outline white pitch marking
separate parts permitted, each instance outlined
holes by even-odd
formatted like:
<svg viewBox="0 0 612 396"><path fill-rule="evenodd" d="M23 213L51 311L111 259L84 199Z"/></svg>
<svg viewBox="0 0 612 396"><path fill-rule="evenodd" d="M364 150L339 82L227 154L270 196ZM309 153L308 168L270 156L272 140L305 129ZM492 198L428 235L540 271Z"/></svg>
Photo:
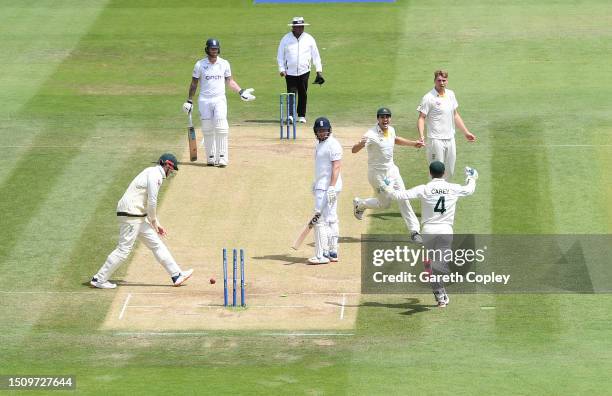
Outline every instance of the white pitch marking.
<svg viewBox="0 0 612 396"><path fill-rule="evenodd" d="M118 332L113 334L116 336L175 336L180 335L197 336L201 336L208 335L208 333L202 332Z"/></svg>
<svg viewBox="0 0 612 396"><path fill-rule="evenodd" d="M301 305L247 305L248 308L307 308L307 306ZM210 308L215 308L224 307L223 305L219 304L197 304L195 305L199 307ZM228 305L228 307L232 307L234 306ZM238 307L240 306L235 306Z"/></svg>
<svg viewBox="0 0 612 396"><path fill-rule="evenodd" d="M344 316L346 300L346 294L343 294L342 297L341 307L340 316L340 320L343 320Z"/></svg>
<svg viewBox="0 0 612 396"><path fill-rule="evenodd" d="M128 294L124 303L121 311L119 316L119 320L121 320L123 317L128 305L132 295L133 294L129 293Z"/></svg>
<svg viewBox="0 0 612 396"><path fill-rule="evenodd" d="M260 333L257 335L264 336L285 336L289 337L308 336L352 336L355 334L353 333Z"/></svg>
<svg viewBox="0 0 612 396"><path fill-rule="evenodd" d="M0 293L5 294L90 294L95 295L93 294L100 293L93 290L89 291L0 291Z"/></svg>
<svg viewBox="0 0 612 396"><path fill-rule="evenodd" d="M495 306L481 306L480 308L483 310L494 310L495 308Z"/></svg>
<svg viewBox="0 0 612 396"><path fill-rule="evenodd" d="M356 292L347 292L343 293L333 292L312 292L294 293L290 293L275 292L271 293L251 293L248 295L255 296L289 296L308 295L312 295L333 296L337 296L346 294L347 295L359 295L362 293Z"/></svg>
<svg viewBox="0 0 612 396"><path fill-rule="evenodd" d="M302 305L250 305L247 307L252 308L250 307L257 308L307 308L306 306Z"/></svg>
<svg viewBox="0 0 612 396"><path fill-rule="evenodd" d="M112 334L115 336L207 336L211 334L204 332L117 332ZM354 336L354 333L280 333L257 333L253 335L266 337L271 336L276 337L280 336L291 337L323 337L346 336Z"/></svg>

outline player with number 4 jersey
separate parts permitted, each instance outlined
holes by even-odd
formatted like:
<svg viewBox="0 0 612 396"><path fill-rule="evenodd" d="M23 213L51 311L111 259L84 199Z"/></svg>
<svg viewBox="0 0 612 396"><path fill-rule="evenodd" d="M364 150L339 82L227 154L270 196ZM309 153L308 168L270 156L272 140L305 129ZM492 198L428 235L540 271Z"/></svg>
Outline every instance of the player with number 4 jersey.
<svg viewBox="0 0 612 396"><path fill-rule="evenodd" d="M430 173L432 180L427 184L400 191L389 188L387 192L394 200L420 199L422 208L422 230L424 245L427 251L439 251L444 252L452 248L455 208L458 198L472 195L475 190L478 173L474 168L465 167L466 185L461 185L447 182L444 178L445 166L441 161L432 161L429 166ZM449 263L443 259L443 255L433 255L434 259L424 261L425 270L435 275L449 273ZM450 300L442 282L435 279L430 282L438 307L446 307Z"/></svg>
<svg viewBox="0 0 612 396"><path fill-rule="evenodd" d="M414 187L408 190L401 191L391 190L390 192L394 199L398 200L409 199L420 199L422 208L421 220L423 234L442 233L440 232L431 232L437 230L452 234L456 203L459 198L471 195L475 192L477 173L475 169L470 168L466 168L466 185L461 185L447 182L443 177L444 171L444 164L439 161L435 161L430 164L430 172L432 176L432 180L427 184Z"/></svg>

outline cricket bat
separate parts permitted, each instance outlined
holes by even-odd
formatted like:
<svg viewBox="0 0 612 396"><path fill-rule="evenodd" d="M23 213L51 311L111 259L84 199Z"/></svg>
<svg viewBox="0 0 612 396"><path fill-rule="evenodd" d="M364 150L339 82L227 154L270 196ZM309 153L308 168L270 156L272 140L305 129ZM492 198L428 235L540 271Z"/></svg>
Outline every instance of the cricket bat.
<svg viewBox="0 0 612 396"><path fill-rule="evenodd" d="M187 134L188 139L190 155L190 161L193 162L197 160L197 146L195 130L193 126L192 119L191 110L188 117L189 119L188 136Z"/></svg>
<svg viewBox="0 0 612 396"><path fill-rule="evenodd" d="M319 212L315 212L314 216L313 217L303 228L298 236L294 242L292 246L292 249L297 250L316 223L318 222L321 215Z"/></svg>

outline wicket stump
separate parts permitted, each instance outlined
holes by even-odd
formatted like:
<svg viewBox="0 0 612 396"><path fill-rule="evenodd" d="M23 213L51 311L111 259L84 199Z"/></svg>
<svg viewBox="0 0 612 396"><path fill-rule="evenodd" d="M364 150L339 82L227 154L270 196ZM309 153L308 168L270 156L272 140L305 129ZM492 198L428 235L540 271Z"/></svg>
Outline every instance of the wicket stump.
<svg viewBox="0 0 612 396"><path fill-rule="evenodd" d="M232 304L233 308L237 306L237 266L238 254L237 249L233 248L232 253ZM245 275L244 254L244 250L240 248L240 286L241 290L240 294L241 298L241 306L246 307L245 296ZM224 286L224 306L228 308L228 277L227 264L228 259L227 252L227 248L223 248L223 264Z"/></svg>
<svg viewBox="0 0 612 396"><path fill-rule="evenodd" d="M297 108L296 101L296 94L292 92L288 93L281 93L279 103L280 117L279 121L280 127L280 139L284 139L283 132L283 124L287 125L286 126L286 139L290 139L290 125L292 125L293 131L293 139L296 139Z"/></svg>

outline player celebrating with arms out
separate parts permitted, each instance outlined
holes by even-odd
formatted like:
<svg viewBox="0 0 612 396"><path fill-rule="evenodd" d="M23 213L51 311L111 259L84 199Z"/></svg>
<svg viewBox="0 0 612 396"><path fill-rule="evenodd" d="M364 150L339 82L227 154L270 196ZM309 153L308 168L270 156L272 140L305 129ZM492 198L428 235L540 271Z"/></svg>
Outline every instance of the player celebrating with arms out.
<svg viewBox="0 0 612 396"><path fill-rule="evenodd" d="M427 125L427 138L426 146L428 162L439 161L445 164L446 170L445 178L449 179L453 177L456 159L455 124L462 130L468 142L476 142L476 136L471 133L465 125L457 109L458 105L454 92L447 88L448 82L448 72L438 69L434 74L434 88L423 96L421 103L417 108L419 115L417 122L417 128L421 142L425 143L424 130Z"/></svg>
<svg viewBox="0 0 612 396"><path fill-rule="evenodd" d="M363 214L366 209L385 209L389 207L391 202L386 189L388 185L397 190L404 190L405 186L398 168L394 163L393 158L395 145L422 147L422 143L418 141L413 141L397 136L394 129L391 125L391 111L384 107L377 110L377 125L369 129L359 142L352 147L352 153L357 153L366 147L368 155L368 180L376 194L376 198L361 199L356 196L353 201L354 209L354 216L359 220L363 219ZM422 239L419 233L420 229L419 222L409 202L405 200L398 203L401 214L414 242L422 243Z"/></svg>
<svg viewBox="0 0 612 396"><path fill-rule="evenodd" d="M225 93L226 84L234 91L238 93L243 101L254 101L256 97L252 95L254 88L241 89L237 82L233 79L229 62L219 56L221 51L219 40L211 38L206 41L205 50L207 56L196 63L192 74L192 79L189 90L188 99L183 105L183 110L187 113L191 113L193 106L192 99L197 89L198 81L202 81L199 95L198 104L202 126L203 142L206 153L207 166L215 166L224 167L229 164L228 136L229 130L227 118L227 103Z"/></svg>
<svg viewBox="0 0 612 396"><path fill-rule="evenodd" d="M339 222L337 212L337 197L342 188L341 168L342 148L339 142L331 135L332 129L329 119L320 117L315 120L313 128L317 141L315 152L315 180L313 186L313 192L315 200L315 219L320 214L314 226L315 250L315 256L308 260L310 264L324 264L338 261Z"/></svg>
<svg viewBox="0 0 612 396"><path fill-rule="evenodd" d="M432 180L425 185L420 185L404 191L398 191L388 188L388 192L395 199L403 200L408 199L420 199L422 210L422 229L425 247L429 251L439 250L443 252L451 248L452 243L453 227L456 202L461 197L472 195L475 190L478 173L474 168L465 167L465 173L467 178L464 186L447 182L444 178L445 166L441 161L434 161L428 166ZM439 307L446 307L449 303L449 298L443 284L439 282L431 282L433 293ZM447 274L449 271L448 262L434 260L431 264L433 270L437 273Z"/></svg>

